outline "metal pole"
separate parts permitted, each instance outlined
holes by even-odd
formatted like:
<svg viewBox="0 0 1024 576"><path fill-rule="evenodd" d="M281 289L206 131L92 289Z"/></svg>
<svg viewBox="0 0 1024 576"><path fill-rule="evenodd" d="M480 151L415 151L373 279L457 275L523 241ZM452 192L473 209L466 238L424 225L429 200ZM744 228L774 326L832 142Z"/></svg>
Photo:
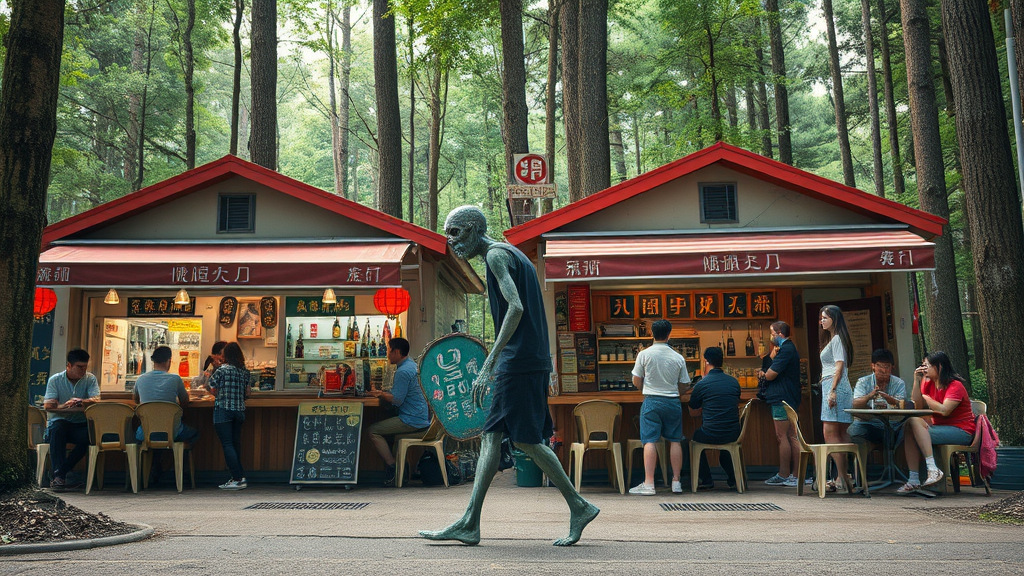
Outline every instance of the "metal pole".
<svg viewBox="0 0 1024 576"><path fill-rule="evenodd" d="M1004 12L1004 22L1005 26L1008 69L1016 142L1018 177L1018 186L1024 185L1024 129L1022 129L1022 120L1021 103L1018 85L1018 76L1015 58L1015 40L1013 34L1012 19L1010 9L1006 8Z"/></svg>

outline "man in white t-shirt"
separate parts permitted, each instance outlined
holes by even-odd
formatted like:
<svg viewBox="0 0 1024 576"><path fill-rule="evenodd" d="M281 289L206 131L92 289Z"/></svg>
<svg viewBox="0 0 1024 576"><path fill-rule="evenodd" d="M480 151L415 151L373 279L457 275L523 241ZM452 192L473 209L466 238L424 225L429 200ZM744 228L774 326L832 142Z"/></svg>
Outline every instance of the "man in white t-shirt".
<svg viewBox="0 0 1024 576"><path fill-rule="evenodd" d="M632 373L634 386L642 391L644 398L640 415L640 434L644 449L645 481L629 490L633 495L655 495L654 474L657 458L656 443L663 437L669 444L672 473L672 492L682 493L680 478L682 462L682 406L680 400L679 385L690 383L685 360L680 354L667 345L673 327L668 320L657 320L651 327L654 344L637 355Z"/></svg>

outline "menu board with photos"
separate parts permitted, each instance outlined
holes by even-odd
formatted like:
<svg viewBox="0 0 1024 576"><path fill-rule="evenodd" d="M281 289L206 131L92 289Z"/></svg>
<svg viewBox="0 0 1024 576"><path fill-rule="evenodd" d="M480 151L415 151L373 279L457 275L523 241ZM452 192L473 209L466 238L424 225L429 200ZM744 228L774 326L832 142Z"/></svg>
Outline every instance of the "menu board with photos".
<svg viewBox="0 0 1024 576"><path fill-rule="evenodd" d="M596 338L595 334L584 333L575 335L576 349L577 373L594 373L597 369L597 353Z"/></svg>
<svg viewBox="0 0 1024 576"><path fill-rule="evenodd" d="M325 401L321 402L304 402L299 404L297 425L290 477L290 484L353 484L357 482L363 408L363 403Z"/></svg>

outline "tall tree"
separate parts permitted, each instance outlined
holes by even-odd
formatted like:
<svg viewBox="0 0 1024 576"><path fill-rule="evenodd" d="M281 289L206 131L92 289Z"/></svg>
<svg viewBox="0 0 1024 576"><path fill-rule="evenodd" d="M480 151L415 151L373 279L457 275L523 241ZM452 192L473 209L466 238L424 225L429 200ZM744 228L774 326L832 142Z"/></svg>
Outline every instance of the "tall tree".
<svg viewBox="0 0 1024 576"><path fill-rule="evenodd" d="M502 135L505 147L506 176L509 184L514 183L513 168L513 155L529 153L528 130L528 109L526 99L526 72L524 58L523 29L523 7L522 0L499 0L499 4L502 53L502 102L503 106Z"/></svg>
<svg viewBox="0 0 1024 576"><path fill-rule="evenodd" d="M761 154L769 158L773 158L773 149L770 124L769 104L765 76L765 71L762 41L762 24L759 16L754 18L755 37L755 58L757 91L757 101L759 112L759 126L761 131L762 149Z"/></svg>
<svg viewBox="0 0 1024 576"><path fill-rule="evenodd" d="M588 196L610 186L610 148L607 97L607 24L608 0L579 0L578 22L579 72L578 80L579 84L578 103L582 128L581 155L581 174L580 183L582 196Z"/></svg>
<svg viewBox="0 0 1024 576"><path fill-rule="evenodd" d="M244 16L245 0L235 0L235 14L232 33L234 60L232 79L231 106L229 149L231 155L238 155L240 101L241 87L241 78L243 62L242 57L241 27Z"/></svg>
<svg viewBox="0 0 1024 576"><path fill-rule="evenodd" d="M765 7L767 12L771 57L772 73L775 99L776 119L778 138L779 160L786 164L793 165L793 156L790 129L790 121L789 102L784 47L781 24L781 18L778 6L778 0L766 0Z"/></svg>
<svg viewBox="0 0 1024 576"><path fill-rule="evenodd" d="M46 221L46 202L53 145L57 127L56 117L63 38L64 0L14 1L6 37L6 51L0 84L0 286L5 296L0 301L0 493L27 484L30 477L26 455L26 403L33 322L32 313L40 244Z"/></svg>
<svg viewBox="0 0 1024 576"><path fill-rule="evenodd" d="M352 57L351 35L352 31L351 14L351 5L346 1L342 10L341 32L342 36L341 54L340 95L341 101L339 106L338 119L340 139L337 161L341 163L340 182L341 196L348 197L348 166L350 162L350 108L351 102L350 93Z"/></svg>
<svg viewBox="0 0 1024 576"><path fill-rule="evenodd" d="M889 13L886 8L886 0L878 0L880 39L880 52L882 63L884 98L889 138L889 143L894 183L894 192L897 197L902 197L905 191L905 182L901 157L898 121L894 93L892 68L890 52L888 25Z"/></svg>
<svg viewBox="0 0 1024 576"><path fill-rule="evenodd" d="M919 202L921 209L948 220L950 212L948 204L934 80L931 65L930 23L925 0L901 0L908 89L910 100L912 130ZM929 349L946 351L956 368L966 373L968 365L967 348L962 319L951 229L946 225L941 236L935 238L935 270L924 273L926 310L929 328Z"/></svg>
<svg viewBox="0 0 1024 576"><path fill-rule="evenodd" d="M554 156L556 144L556 88L558 80L558 59L559 15L563 0L548 0L548 48L547 77L545 97L545 153L548 160L549 179L554 182L555 170ZM552 207L553 203L549 198L543 203L546 213Z"/></svg>
<svg viewBox="0 0 1024 576"><path fill-rule="evenodd" d="M397 218L402 218L402 151L400 115L398 92L397 59L395 33L395 19L392 13L389 0L373 0L373 54L376 103L378 161L377 196L377 209Z"/></svg>
<svg viewBox="0 0 1024 576"><path fill-rule="evenodd" d="M252 162L273 170L277 170L277 17L277 0L253 0L251 12L252 25L251 42L251 127L249 147Z"/></svg>
<svg viewBox="0 0 1024 576"><path fill-rule="evenodd" d="M567 173L569 188L569 199L571 203L585 197L582 188L582 148L583 132L579 101L579 30L578 19L581 0L565 0L560 12L560 27L562 42L562 84L563 119L565 126Z"/></svg>
<svg viewBox="0 0 1024 576"><path fill-rule="evenodd" d="M1016 381L1024 370L1024 359L1020 344L1024 335L1024 309L1017 300L1024 291L1024 231L1003 101L999 68L987 2L983 0L942 0L942 19L949 59L950 77L957 106L956 123L966 204L970 220L974 267L979 295L979 307L984 339L986 374L992 407L990 413L999 428L1002 442L1012 445L1024 445L1024 396L1020 395Z"/></svg>
<svg viewBox="0 0 1024 576"><path fill-rule="evenodd" d="M185 7L185 20L183 24L174 5L168 0L169 13L174 22L174 36L178 37L180 46L176 53L182 71L186 98L185 103L185 162L187 171L195 168L196 156L195 105L195 59L193 39L196 17L196 5L195 0L186 0Z"/></svg>
<svg viewBox="0 0 1024 576"><path fill-rule="evenodd" d="M822 6L826 23L829 55L829 65L833 87L833 97L837 131L843 172L844 182L847 186L854 187L856 186L849 136L845 103L843 92L843 85L833 12L832 0L823 0Z"/></svg>
<svg viewBox="0 0 1024 576"><path fill-rule="evenodd" d="M879 110L877 94L877 80L875 66L874 46L871 16L870 0L861 0L862 24L864 36L866 69L868 81L868 100L869 104L873 167L873 176L876 196L885 197L885 184L883 178Z"/></svg>

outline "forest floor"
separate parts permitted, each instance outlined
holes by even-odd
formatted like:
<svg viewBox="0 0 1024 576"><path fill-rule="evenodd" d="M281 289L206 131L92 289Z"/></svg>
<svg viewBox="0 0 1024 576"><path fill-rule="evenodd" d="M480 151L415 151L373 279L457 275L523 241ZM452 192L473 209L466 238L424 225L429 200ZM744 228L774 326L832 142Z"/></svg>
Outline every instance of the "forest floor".
<svg viewBox="0 0 1024 576"><path fill-rule="evenodd" d="M50 492L33 488L27 488L0 495L0 545L64 541L104 537L132 533L140 528L113 520L102 513L93 514L67 504L63 499Z"/></svg>

